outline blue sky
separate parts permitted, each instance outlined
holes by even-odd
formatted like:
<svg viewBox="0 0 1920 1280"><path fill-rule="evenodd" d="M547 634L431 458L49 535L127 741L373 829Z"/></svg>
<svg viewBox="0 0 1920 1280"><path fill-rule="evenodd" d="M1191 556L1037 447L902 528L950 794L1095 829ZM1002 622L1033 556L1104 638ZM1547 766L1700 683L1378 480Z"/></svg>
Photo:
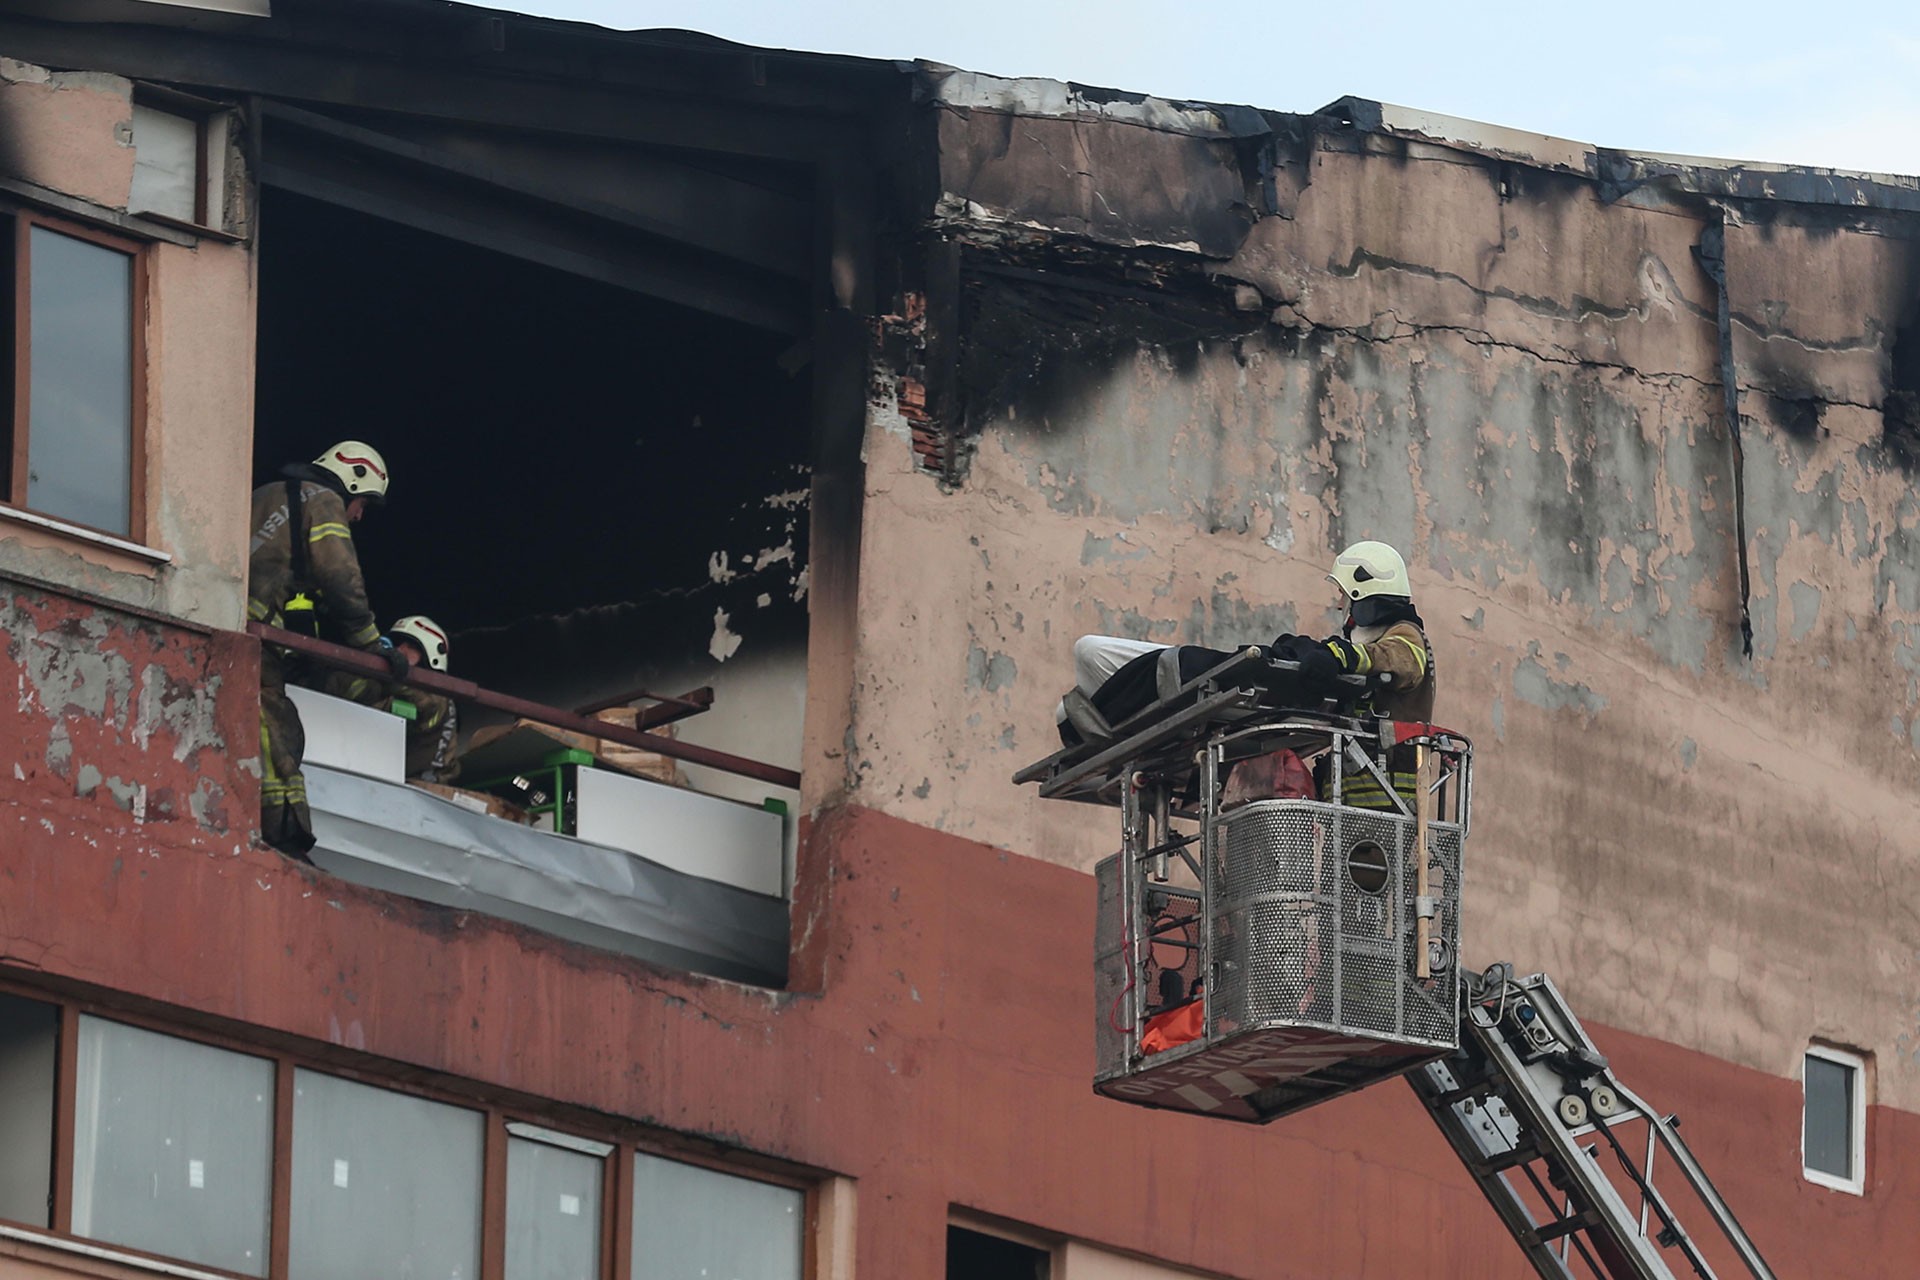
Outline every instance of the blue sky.
<svg viewBox="0 0 1920 1280"><path fill-rule="evenodd" d="M678 26L756 45L887 58L924 58L993 74L1038 76L1151 93L1305 112L1349 94L1605 145L1641 150L1920 174L1920 6L1873 1L1728 4L1619 2L1599 5L1366 2L1303 4L1223 0L1190 3L1066 0L826 0L483 0L506 8L626 29Z"/></svg>

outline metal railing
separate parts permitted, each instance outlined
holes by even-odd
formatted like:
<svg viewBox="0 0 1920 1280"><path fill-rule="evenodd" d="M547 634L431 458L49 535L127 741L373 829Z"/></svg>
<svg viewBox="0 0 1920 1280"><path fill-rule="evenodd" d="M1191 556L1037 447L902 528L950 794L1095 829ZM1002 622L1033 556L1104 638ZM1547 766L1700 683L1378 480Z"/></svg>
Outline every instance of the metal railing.
<svg viewBox="0 0 1920 1280"><path fill-rule="evenodd" d="M800 784L800 772L644 731L645 724L660 724L687 714L689 708L704 709L694 696L657 699L659 705L637 713L635 727L631 728L500 692L416 664L401 683L559 729L616 742L692 764L796 790ZM385 660L369 652L249 621L247 631L265 643L288 649L325 666L391 682L391 672Z"/></svg>

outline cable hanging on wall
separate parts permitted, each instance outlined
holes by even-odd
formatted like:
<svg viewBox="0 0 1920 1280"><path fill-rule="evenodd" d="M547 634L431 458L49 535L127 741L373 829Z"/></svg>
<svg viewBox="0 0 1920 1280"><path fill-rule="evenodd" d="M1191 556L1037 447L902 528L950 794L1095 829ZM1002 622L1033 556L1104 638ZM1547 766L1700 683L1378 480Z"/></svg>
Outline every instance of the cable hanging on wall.
<svg viewBox="0 0 1920 1280"><path fill-rule="evenodd" d="M1749 659L1753 657L1750 578L1744 488L1744 456L1725 250L1726 209L1717 203L1712 205L1718 219L1706 225L1693 252L1697 263L1716 285L1718 301L1717 312L1721 374L1732 461L1732 479L1739 579L1743 655Z"/></svg>

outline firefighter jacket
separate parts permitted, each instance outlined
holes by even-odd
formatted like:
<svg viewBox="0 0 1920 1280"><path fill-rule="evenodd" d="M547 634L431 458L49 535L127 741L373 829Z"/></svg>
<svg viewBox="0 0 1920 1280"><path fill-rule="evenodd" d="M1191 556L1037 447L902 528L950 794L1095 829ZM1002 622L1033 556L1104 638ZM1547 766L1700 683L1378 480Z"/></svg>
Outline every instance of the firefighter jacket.
<svg viewBox="0 0 1920 1280"><path fill-rule="evenodd" d="M288 603L303 594L311 599L339 641L362 649L375 645L381 633L370 607L348 520L345 499L334 487L298 475L261 486L252 495L252 535L249 548L249 618L284 627Z"/></svg>
<svg viewBox="0 0 1920 1280"><path fill-rule="evenodd" d="M447 697L408 687L401 690L399 696L410 700L416 708L415 718L409 722L406 740L406 777L448 785L460 775L461 763L455 756L458 733L457 714L454 704Z"/></svg>
<svg viewBox="0 0 1920 1280"><path fill-rule="evenodd" d="M1346 638L1363 654L1363 673L1390 672L1393 678L1390 686L1371 693L1356 713L1410 723L1431 722L1437 683L1432 648L1416 615L1373 627L1354 627ZM1418 787L1413 749L1399 745L1387 753L1388 779L1402 801L1411 807ZM1394 810L1395 804L1370 774L1356 772L1346 780L1342 802L1360 808Z"/></svg>
<svg viewBox="0 0 1920 1280"><path fill-rule="evenodd" d="M1386 672L1392 675L1392 685L1369 696L1370 714L1404 722L1430 722L1435 700L1436 681L1431 646L1417 621L1401 620L1384 627L1355 628L1348 638L1364 656L1363 674Z"/></svg>
<svg viewBox="0 0 1920 1280"><path fill-rule="evenodd" d="M410 705L413 711L405 730L405 777L447 785L460 774L460 761L455 757L458 732L456 705L445 696L403 685L396 688L390 682L359 674L335 670L326 674L317 687L324 693L385 711L394 712L396 699Z"/></svg>

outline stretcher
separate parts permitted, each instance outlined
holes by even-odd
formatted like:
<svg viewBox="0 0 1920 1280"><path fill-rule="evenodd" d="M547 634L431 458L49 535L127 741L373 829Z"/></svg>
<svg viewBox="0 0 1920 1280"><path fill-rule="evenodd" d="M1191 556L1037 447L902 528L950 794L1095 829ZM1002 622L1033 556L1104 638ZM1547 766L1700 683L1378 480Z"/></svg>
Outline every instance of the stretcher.
<svg viewBox="0 0 1920 1280"><path fill-rule="evenodd" d="M1096 866L1096 1091L1125 1102L1261 1123L1421 1066L1457 1048L1460 987L1457 965L1461 856L1470 813L1471 744L1448 730L1356 715L1367 689L1360 677L1305 682L1297 665L1250 646L1202 666L1176 651L1151 703L1112 724L1088 723L1090 736L1018 771L1015 782L1037 784L1041 797L1114 807L1121 812L1122 849ZM1312 763L1310 789L1268 798L1228 785L1236 768L1287 750ZM1417 760L1418 786L1393 786L1407 761ZM1385 808L1362 809L1342 800L1363 790Z"/></svg>

